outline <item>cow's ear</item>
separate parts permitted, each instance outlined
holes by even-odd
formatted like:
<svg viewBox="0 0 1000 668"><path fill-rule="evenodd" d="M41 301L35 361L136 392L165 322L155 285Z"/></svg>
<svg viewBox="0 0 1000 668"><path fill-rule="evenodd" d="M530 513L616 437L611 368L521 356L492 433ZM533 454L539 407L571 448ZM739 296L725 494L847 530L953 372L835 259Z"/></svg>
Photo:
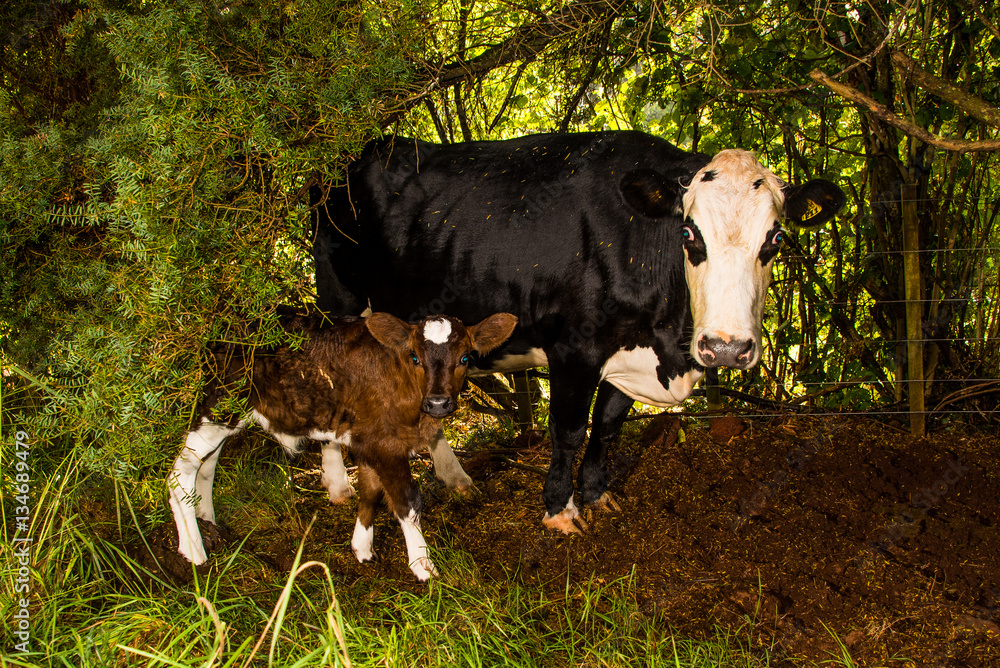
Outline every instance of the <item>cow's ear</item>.
<svg viewBox="0 0 1000 668"><path fill-rule="evenodd" d="M370 314L364 321L368 330L377 341L385 347L395 351L408 351L410 347L410 335L415 327L387 313L378 312Z"/></svg>
<svg viewBox="0 0 1000 668"><path fill-rule="evenodd" d="M798 186L792 186L786 185L783 190L785 196L784 209L784 217L798 227L812 228L825 224L843 207L846 201L846 197L842 190L831 182L823 179L815 179Z"/></svg>
<svg viewBox="0 0 1000 668"><path fill-rule="evenodd" d="M488 317L479 323L466 329L473 338L475 350L481 354L485 354L491 351L507 340L512 333L518 321L517 317L508 313L497 313Z"/></svg>
<svg viewBox="0 0 1000 668"><path fill-rule="evenodd" d="M677 198L681 188L680 184L676 179L672 181L657 171L650 169L640 169L629 172L620 180L619 187L622 197L629 206L643 215L653 218L658 218L673 212L677 204Z"/></svg>

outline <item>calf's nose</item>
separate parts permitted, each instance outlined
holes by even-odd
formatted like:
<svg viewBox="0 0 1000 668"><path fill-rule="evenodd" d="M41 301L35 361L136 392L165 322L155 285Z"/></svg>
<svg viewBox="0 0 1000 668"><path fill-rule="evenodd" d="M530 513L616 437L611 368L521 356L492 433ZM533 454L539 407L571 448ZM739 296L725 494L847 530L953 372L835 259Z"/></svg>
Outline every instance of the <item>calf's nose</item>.
<svg viewBox="0 0 1000 668"><path fill-rule="evenodd" d="M754 357L755 349L755 342L751 339L732 339L728 341L715 337L702 336L698 343L698 351L702 359L703 365L710 368L723 366L741 369L745 369L749 367Z"/></svg>
<svg viewBox="0 0 1000 668"><path fill-rule="evenodd" d="M449 395L430 395L424 398L422 405L422 411L433 417L444 417L454 412L457 406L455 401Z"/></svg>

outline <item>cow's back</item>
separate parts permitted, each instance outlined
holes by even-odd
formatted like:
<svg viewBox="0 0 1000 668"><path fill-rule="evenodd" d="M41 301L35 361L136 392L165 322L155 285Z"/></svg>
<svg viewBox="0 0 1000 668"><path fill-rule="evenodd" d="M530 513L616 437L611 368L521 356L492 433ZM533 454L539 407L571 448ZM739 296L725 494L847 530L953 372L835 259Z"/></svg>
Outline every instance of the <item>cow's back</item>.
<svg viewBox="0 0 1000 668"><path fill-rule="evenodd" d="M319 307L335 312L349 312L369 306L411 319L442 310L467 320L479 319L495 311L504 310L517 314L521 328L555 332L566 315L597 310L612 295L619 321L629 327L629 306L637 313L651 310L662 296L684 291L678 225L667 225L628 206L620 189L629 175L654 171L666 182L686 177L707 158L686 153L657 138L635 132L535 135L502 142L477 142L442 146L401 138L373 142L351 167L349 187L334 190L326 207L338 231L328 249L317 248ZM336 275L322 276L326 258ZM683 315L686 305L677 303L674 312Z"/></svg>

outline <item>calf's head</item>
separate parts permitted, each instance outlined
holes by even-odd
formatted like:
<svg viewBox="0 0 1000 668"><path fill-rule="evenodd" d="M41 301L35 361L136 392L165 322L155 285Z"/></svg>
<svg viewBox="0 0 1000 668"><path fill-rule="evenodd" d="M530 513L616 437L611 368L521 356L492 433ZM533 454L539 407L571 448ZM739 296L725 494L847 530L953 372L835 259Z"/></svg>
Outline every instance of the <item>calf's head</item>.
<svg viewBox="0 0 1000 668"><path fill-rule="evenodd" d="M386 313L373 313L365 320L368 330L376 340L398 356L402 362L413 374L422 391L421 411L437 419L447 416L457 408L458 395L463 385L473 353L486 354L504 342L512 333L517 321L515 316L505 313L491 315L476 325L466 326L456 318L440 315L427 317L415 324L409 324Z"/></svg>
<svg viewBox="0 0 1000 668"><path fill-rule="evenodd" d="M829 221L845 203L844 193L831 182L819 178L796 187L784 184L748 151L725 149L695 174L682 199L684 219L682 233L686 259L685 268L693 320L693 332L690 353L697 362L706 367L726 366L743 369L752 367L759 361L761 350L761 330L766 293L771 279L773 262L783 243L782 219L800 227L815 228Z"/></svg>

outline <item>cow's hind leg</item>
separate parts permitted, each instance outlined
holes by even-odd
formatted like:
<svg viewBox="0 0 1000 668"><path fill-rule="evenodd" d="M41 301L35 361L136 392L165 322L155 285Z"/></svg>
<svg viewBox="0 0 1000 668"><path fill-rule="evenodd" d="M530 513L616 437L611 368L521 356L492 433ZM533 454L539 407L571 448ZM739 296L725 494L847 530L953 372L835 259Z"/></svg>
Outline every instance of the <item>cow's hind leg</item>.
<svg viewBox="0 0 1000 668"><path fill-rule="evenodd" d="M430 441L429 450L434 467L435 476L445 484L449 490L463 495L474 489L474 483L462 467L454 453L444 434L443 429L439 428Z"/></svg>
<svg viewBox="0 0 1000 668"><path fill-rule="evenodd" d="M195 483L195 491L198 502L196 512L198 518L216 524L213 500L213 490L215 473L222 448L220 446L205 458L198 471Z"/></svg>
<svg viewBox="0 0 1000 668"><path fill-rule="evenodd" d="M633 404L634 400L607 382L602 382L599 386L593 414L593 425L589 442L578 472L578 484L584 505L597 507L603 509L619 509L607 489L607 455L609 447L617 438Z"/></svg>
<svg viewBox="0 0 1000 668"><path fill-rule="evenodd" d="M211 489L218 457L224 440L240 427L229 427L204 419L200 425L188 433L185 444L168 477L169 502L178 532L178 552L196 565L204 563L207 559L197 523L199 516L214 522L214 508L212 504ZM202 468L207 466L205 473L201 473ZM199 499L199 489L203 494Z"/></svg>
<svg viewBox="0 0 1000 668"><path fill-rule="evenodd" d="M374 534L373 524L378 510L378 505L383 497L383 488L378 476L370 466L362 462L358 467L359 501L357 518L351 542L352 550L359 562L371 561L375 559L373 546Z"/></svg>

